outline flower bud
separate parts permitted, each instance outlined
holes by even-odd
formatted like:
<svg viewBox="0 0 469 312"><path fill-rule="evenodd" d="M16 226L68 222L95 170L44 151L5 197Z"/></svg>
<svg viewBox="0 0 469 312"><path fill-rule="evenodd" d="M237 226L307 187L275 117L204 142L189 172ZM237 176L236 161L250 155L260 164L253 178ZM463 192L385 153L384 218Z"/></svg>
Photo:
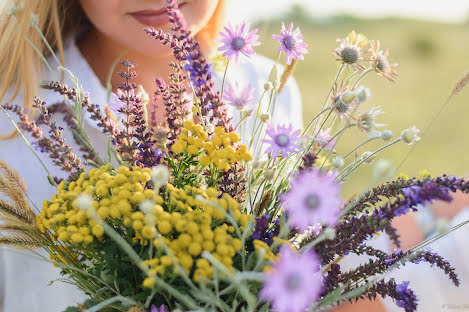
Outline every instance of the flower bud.
<svg viewBox="0 0 469 312"><path fill-rule="evenodd" d="M381 159L379 160L378 160L373 170L373 175L376 180L388 180L392 178L395 174L395 169L391 162L389 160Z"/></svg>
<svg viewBox="0 0 469 312"><path fill-rule="evenodd" d="M346 91L341 95L340 100L342 103L348 105L352 103L356 98L356 96L354 92Z"/></svg>
<svg viewBox="0 0 469 312"><path fill-rule="evenodd" d="M334 158L332 162L333 166L337 169L339 169L344 166L344 159L342 157L338 156Z"/></svg>
<svg viewBox="0 0 469 312"><path fill-rule="evenodd" d="M92 208L92 204L93 200L92 197L86 194L80 194L77 198L76 200L76 204L79 209L86 210Z"/></svg>
<svg viewBox="0 0 469 312"><path fill-rule="evenodd" d="M418 133L421 131L414 126L411 126L413 127L403 130L400 137L403 142L409 145L411 145L420 140L421 139L418 135Z"/></svg>
<svg viewBox="0 0 469 312"><path fill-rule="evenodd" d="M381 134L381 139L382 137L383 141L390 141L388 140L392 139L393 135L391 131L389 130L384 130Z"/></svg>
<svg viewBox="0 0 469 312"><path fill-rule="evenodd" d="M355 93L357 98L360 103L364 102L368 100L370 96L370 92L368 88L362 87L360 87Z"/></svg>
<svg viewBox="0 0 469 312"><path fill-rule="evenodd" d="M435 225L435 229L438 234L443 234L447 232L451 227L450 223L446 220L442 218L440 218L436 220Z"/></svg>
<svg viewBox="0 0 469 312"><path fill-rule="evenodd" d="M143 200L139 205L140 210L146 215L150 214L154 211L153 208L155 204L152 201L148 200Z"/></svg>
<svg viewBox="0 0 469 312"><path fill-rule="evenodd" d="M39 19L38 15L34 14L31 14L30 24L32 27L36 27L38 25Z"/></svg>
<svg viewBox="0 0 469 312"><path fill-rule="evenodd" d="M271 90L273 86L271 82L268 82L264 84L264 90L267 91Z"/></svg>
<svg viewBox="0 0 469 312"><path fill-rule="evenodd" d="M159 165L157 166L152 168L152 181L155 187L155 189L160 187L168 183L169 179L169 172L168 168L164 165Z"/></svg>
<svg viewBox="0 0 469 312"><path fill-rule="evenodd" d="M265 123L266 122L270 119L270 114L261 114L260 119L261 121Z"/></svg>
<svg viewBox="0 0 469 312"><path fill-rule="evenodd" d="M323 233L324 237L328 240L333 240L335 238L336 234L336 230L333 228L327 227L329 228L324 229Z"/></svg>
<svg viewBox="0 0 469 312"><path fill-rule="evenodd" d="M266 169L264 172L264 176L265 180L269 181L273 179L275 175L275 171L270 169Z"/></svg>
<svg viewBox="0 0 469 312"><path fill-rule="evenodd" d="M360 159L366 163L367 164L371 164L373 161L375 157L374 156L372 152L368 151L367 151L362 154Z"/></svg>

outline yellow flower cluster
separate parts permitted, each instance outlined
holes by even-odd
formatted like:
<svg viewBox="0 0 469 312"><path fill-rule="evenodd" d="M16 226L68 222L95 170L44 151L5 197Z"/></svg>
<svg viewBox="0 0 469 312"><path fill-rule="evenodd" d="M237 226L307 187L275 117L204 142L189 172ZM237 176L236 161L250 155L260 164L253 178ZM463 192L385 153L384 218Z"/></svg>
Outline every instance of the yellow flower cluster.
<svg viewBox="0 0 469 312"><path fill-rule="evenodd" d="M122 220L124 225L131 226L139 236L149 239L154 230L148 225L150 220L145 220L145 216L138 209L139 204L146 200L152 200L156 203L154 210L164 210L160 205L164 202L161 196L156 196L154 191L150 189L145 189L145 185L151 178L151 169L135 167L131 170L127 167L121 167L114 171L108 164L100 168L92 169L88 173L82 173L77 181L71 182L64 181L59 184L58 193L53 195L51 201L44 201L42 210L38 220L38 224L42 231L52 230L55 237L64 242L85 245L93 242L95 237L101 239L104 232L103 228L89 217L86 212L77 207L77 199L80 194L87 194L93 198L92 206L103 220L109 219Z"/></svg>
<svg viewBox="0 0 469 312"><path fill-rule="evenodd" d="M261 251L264 255L263 257L265 260L273 262L274 261L278 258L277 257L272 251L269 245L266 243L260 240L253 240L254 250L255 248L256 253L261 253Z"/></svg>
<svg viewBox="0 0 469 312"><path fill-rule="evenodd" d="M200 257L203 251L209 252L229 269L233 271L233 259L243 246L236 233L236 229L226 218L226 212L231 215L241 230L248 224L251 216L241 212L239 203L226 193L218 198L218 191L212 187L205 190L189 186L179 189L170 184L166 185L168 200L156 194L153 190L144 188L151 179L151 169L135 167L120 167L116 170L108 165L90 170L88 174L82 173L77 181L60 183L57 194L49 201L44 202L43 209L37 220L42 231L50 231L54 238L81 249L98 240L103 241L104 228L93 220L89 212L83 210L78 207L78 199L81 194L89 195L92 199L91 204L98 216L124 235L133 231L121 231L122 227L135 231L134 244L145 246L150 242L156 247L154 258L145 262L150 268L150 275L144 282L144 286L153 285L156 274L179 274L172 261L176 261L195 282L199 282L204 278L209 279L213 278L213 269L208 261ZM58 255L54 255L54 260L64 261Z"/></svg>
<svg viewBox="0 0 469 312"><path fill-rule="evenodd" d="M242 242L236 237L234 226L226 224L225 215L220 209L231 212L242 229L247 225L251 216L241 212L237 201L227 194L223 194L222 199L217 197L217 191L213 188L209 188L205 191L190 186L180 189L168 184L166 189L170 195L168 206L171 207L171 213L165 212L156 216L158 232L163 236L153 240L153 244L161 251L160 256L145 262L150 268L150 275L144 282L144 287L152 287L155 281L152 275L163 274L174 266L170 256L164 252L163 246L167 247L174 258L187 274L191 274L194 281L199 282L204 278L209 279L213 278L213 269L206 259L201 258L201 253L205 251L209 252L229 269L233 271L233 259L238 251L242 250ZM199 194L205 201L197 198Z"/></svg>
<svg viewBox="0 0 469 312"><path fill-rule="evenodd" d="M179 154L186 150L191 155L200 155L200 162L204 167L212 164L221 170L226 171L230 169L230 164L243 160L250 161L252 157L248 150L247 146L241 144L238 148L234 145L240 141L240 137L235 132L227 133L222 127L218 126L215 128L213 137L208 142L208 134L205 132L200 124L195 125L192 121L189 120L184 123L184 127L181 134L179 134L176 141L171 148L174 153Z"/></svg>

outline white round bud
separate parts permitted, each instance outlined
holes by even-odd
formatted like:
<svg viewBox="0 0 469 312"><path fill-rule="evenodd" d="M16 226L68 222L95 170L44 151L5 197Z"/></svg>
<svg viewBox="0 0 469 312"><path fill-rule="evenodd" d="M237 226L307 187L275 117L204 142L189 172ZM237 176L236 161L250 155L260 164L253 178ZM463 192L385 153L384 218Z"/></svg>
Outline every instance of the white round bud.
<svg viewBox="0 0 469 312"><path fill-rule="evenodd" d="M340 100L342 103L348 105L352 103L356 98L356 94L354 92L346 91L341 95Z"/></svg>
<svg viewBox="0 0 469 312"><path fill-rule="evenodd" d="M370 91L369 89L364 87L360 87L356 92L356 96L359 102L364 102L368 100L370 96Z"/></svg>
<svg viewBox="0 0 469 312"><path fill-rule="evenodd" d="M273 86L271 82L270 81L264 84L264 90L267 91L271 90Z"/></svg>
<svg viewBox="0 0 469 312"><path fill-rule="evenodd" d="M451 227L449 221L442 218L440 218L436 220L435 225L435 229L438 234L442 234L447 232L450 228Z"/></svg>
<svg viewBox="0 0 469 312"><path fill-rule="evenodd" d="M395 174L395 169L391 162L385 159L381 159L376 162L376 163L373 170L373 175L376 180L388 180L392 178Z"/></svg>
<svg viewBox="0 0 469 312"><path fill-rule="evenodd" d="M168 168L164 165L159 165L157 166L152 168L152 181L155 187L160 187L168 183L169 179L169 172Z"/></svg>
<svg viewBox="0 0 469 312"><path fill-rule="evenodd" d="M381 138L385 141L390 141L388 140L392 139L393 135L391 131L389 130L383 130L381 134Z"/></svg>
<svg viewBox="0 0 469 312"><path fill-rule="evenodd" d="M344 166L344 159L340 156L338 156L334 158L332 162L333 166L337 169L338 169Z"/></svg>
<svg viewBox="0 0 469 312"><path fill-rule="evenodd" d="M413 127L403 130L400 137L403 142L409 145L411 145L420 140L421 139L418 135L418 133L421 131L414 126L411 126Z"/></svg>
<svg viewBox="0 0 469 312"><path fill-rule="evenodd" d="M333 240L335 238L336 234L336 230L333 228L327 227L329 228L324 229L323 233L324 237L328 240Z"/></svg>
<svg viewBox="0 0 469 312"><path fill-rule="evenodd" d="M38 15L34 14L32 14L31 13L30 24L32 27L36 27L38 25L39 19Z"/></svg>
<svg viewBox="0 0 469 312"><path fill-rule="evenodd" d="M140 210L146 215L150 214L154 212L154 205L155 205L153 201L149 200L143 200L139 205Z"/></svg>
<svg viewBox="0 0 469 312"><path fill-rule="evenodd" d="M93 199L90 195L82 193L76 199L76 205L79 209L83 210L87 210L92 208Z"/></svg>
<svg viewBox="0 0 469 312"><path fill-rule="evenodd" d="M375 157L374 156L372 152L368 151L367 151L362 154L360 159L366 163L367 164L371 164L373 161Z"/></svg>

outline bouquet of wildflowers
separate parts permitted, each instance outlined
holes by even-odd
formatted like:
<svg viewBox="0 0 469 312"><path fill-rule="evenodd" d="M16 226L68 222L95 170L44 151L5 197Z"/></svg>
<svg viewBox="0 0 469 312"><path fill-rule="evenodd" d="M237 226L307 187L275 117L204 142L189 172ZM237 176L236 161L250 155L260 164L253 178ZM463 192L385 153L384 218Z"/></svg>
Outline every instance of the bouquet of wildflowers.
<svg viewBox="0 0 469 312"><path fill-rule="evenodd" d="M382 275L409 262L426 262L443 270L454 285L460 284L454 268L440 256L424 249L426 242L407 251L385 252L366 245L366 241L383 232L399 247L399 237L390 223L394 218L436 200L451 201L451 192L469 192L469 182L451 176L398 179L375 187L345 202L340 196L341 186L358 167L372 161L380 151L400 142L411 145L420 139L415 126L405 130L395 140L389 130L380 131L376 118L381 112L378 108L362 111L359 106L369 99L369 90L357 85L368 73L375 72L391 81L397 76L394 67L377 41L368 42L364 36L352 32L333 53L341 64L332 87L321 109L304 130L269 123L276 97L307 50L299 29L282 25L281 34L272 37L280 43L279 52L286 54L286 65L280 77L275 66L265 86L264 95L270 96L269 111L262 111L260 104L254 115L241 109L252 100L252 91L226 88L224 100L239 108L242 116L240 125L232 125L221 92L215 90L210 66L201 54L198 44L187 29L175 1L168 0L167 7L175 35L150 28L144 30L151 38L171 47L175 57L169 84L157 78L155 97L164 103L167 123L165 127L158 126L154 115L148 113L149 98L133 83L135 63L122 61L122 83L112 105L101 110L78 85L73 88L57 82L44 82L41 87L61 94L75 106L56 104L49 107L37 97L33 105L41 115L34 121L19 107L4 104L1 111L19 114L18 131L31 132L37 146L68 174L68 179L62 181L49 175L49 182L58 188L53 198L45 199L39 216L29 206L24 182L6 163L0 161L0 191L8 198L0 201L1 233L0 242L5 245L29 249L42 248L49 254L51 263L60 268L67 281L89 295L90 299L79 307L70 307L66 311L321 311L340 301L390 296L404 311L416 311L417 300L407 281L399 282ZM249 56L258 42L257 31L243 24L223 31L220 50L229 62L241 54ZM82 112L89 114L109 137L108 156L98 155L82 124ZM63 138L63 130L50 117L56 111L66 112L66 121L85 156L82 161ZM369 137L348 154L339 155L336 148L344 132L359 130ZM369 261L348 270L341 269L340 261L349 253L368 256ZM235 130L250 118L254 125L249 142L242 142ZM383 146L374 152L356 153L361 147L373 140L383 140ZM385 178L394 175L388 163L379 162L375 171L378 177Z"/></svg>

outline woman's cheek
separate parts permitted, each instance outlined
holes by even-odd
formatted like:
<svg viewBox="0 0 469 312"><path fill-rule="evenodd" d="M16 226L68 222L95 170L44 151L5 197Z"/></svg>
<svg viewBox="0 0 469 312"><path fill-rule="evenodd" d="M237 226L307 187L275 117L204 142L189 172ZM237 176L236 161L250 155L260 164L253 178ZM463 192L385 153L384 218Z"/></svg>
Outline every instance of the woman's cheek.
<svg viewBox="0 0 469 312"><path fill-rule="evenodd" d="M206 25L212 17L217 7L219 0L196 0L192 1L188 1L186 5L180 9L183 14L191 31L196 34Z"/></svg>

